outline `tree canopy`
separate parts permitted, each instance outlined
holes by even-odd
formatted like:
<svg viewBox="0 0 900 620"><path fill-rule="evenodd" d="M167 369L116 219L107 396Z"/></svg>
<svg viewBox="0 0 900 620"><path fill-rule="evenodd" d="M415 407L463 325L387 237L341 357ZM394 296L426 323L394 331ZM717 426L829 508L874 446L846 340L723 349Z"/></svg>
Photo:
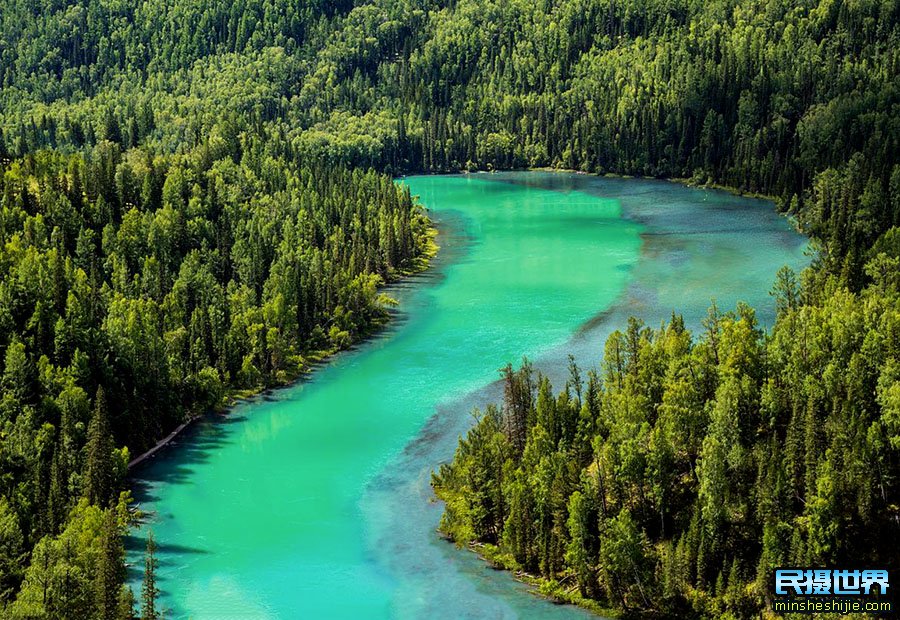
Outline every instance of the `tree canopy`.
<svg viewBox="0 0 900 620"><path fill-rule="evenodd" d="M577 366L562 391L554 394L546 378L534 376L530 366L504 371L507 390L502 407L489 407L459 446L452 462L441 466L433 480L437 495L447 503L440 527L459 543L483 542L497 563L543 577L543 590L551 596L597 608L600 602L623 609L709 617L754 617L771 602L772 570L784 566L885 566L896 569L900 542L900 428L897 413L900 306L896 285L888 297L873 289L858 295L842 288L819 304L800 303L782 310L771 335L758 328L753 311L745 305L723 315L713 306L702 334L694 338L677 315L655 331L632 319L627 330L610 336L599 368L590 371L583 391ZM529 393L523 413L514 393Z"/></svg>

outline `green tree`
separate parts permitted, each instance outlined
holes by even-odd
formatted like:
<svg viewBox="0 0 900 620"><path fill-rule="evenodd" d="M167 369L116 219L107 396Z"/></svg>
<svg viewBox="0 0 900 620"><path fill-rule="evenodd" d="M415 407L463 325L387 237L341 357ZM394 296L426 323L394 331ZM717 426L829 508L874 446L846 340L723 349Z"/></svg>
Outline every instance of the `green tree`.
<svg viewBox="0 0 900 620"><path fill-rule="evenodd" d="M120 530L115 511L111 509L104 511L99 541L97 564L94 584L98 616L103 620L116 620L121 618L121 593L125 576L124 551L120 535Z"/></svg>
<svg viewBox="0 0 900 620"><path fill-rule="evenodd" d="M145 562L144 575L141 593L141 620L156 620L161 617L156 608L156 602L159 594L159 590L156 584L156 572L158 565L158 561L155 556L156 550L155 541L152 532L148 532L145 556Z"/></svg>
<svg viewBox="0 0 900 620"><path fill-rule="evenodd" d="M93 505L106 506L110 503L117 484L113 456L114 445L112 436L110 431L106 399L104 389L99 387L95 398L93 411L87 433L87 442L85 448L85 470L83 494Z"/></svg>

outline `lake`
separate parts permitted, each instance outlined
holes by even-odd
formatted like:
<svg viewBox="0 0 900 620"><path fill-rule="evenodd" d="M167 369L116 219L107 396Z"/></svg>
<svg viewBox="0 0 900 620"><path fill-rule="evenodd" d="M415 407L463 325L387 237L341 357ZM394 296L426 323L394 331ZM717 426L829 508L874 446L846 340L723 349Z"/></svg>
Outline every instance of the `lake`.
<svg viewBox="0 0 900 620"><path fill-rule="evenodd" d="M160 602L170 618L585 618L587 613L541 600L506 573L491 570L474 555L444 542L435 531L442 510L429 489L430 471L451 458L458 437L471 425L471 408L498 400L498 368L527 356L562 386L566 355L573 353L586 368L599 362L606 336L634 314L655 327L677 310L696 328L714 297L722 310L744 300L757 308L761 324L771 325L775 309L769 291L779 266L804 267L806 241L767 202L660 181L603 178L572 173L512 172L404 178L438 225L440 252L429 270L388 289L400 302L391 325L372 339L330 361L304 381L237 405L227 416L206 417L134 473L135 495L149 519L129 540L130 579L138 597L146 528L152 529L158 543Z"/></svg>

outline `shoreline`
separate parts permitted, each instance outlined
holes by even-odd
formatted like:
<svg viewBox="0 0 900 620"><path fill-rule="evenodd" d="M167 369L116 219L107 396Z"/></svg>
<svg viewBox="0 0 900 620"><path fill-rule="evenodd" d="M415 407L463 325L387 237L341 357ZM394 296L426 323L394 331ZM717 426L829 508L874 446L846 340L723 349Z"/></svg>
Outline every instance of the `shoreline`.
<svg viewBox="0 0 900 620"><path fill-rule="evenodd" d="M571 168L548 166L528 166L519 168L508 168L487 170L477 169L461 169L454 171L404 171L395 177L401 179L408 176L426 176L491 174L507 172L553 172L583 175L600 178L621 179L625 180L636 179L651 181L664 181L694 188L723 191L738 196L769 201L777 206L778 197L771 195L741 189L737 187L717 183L700 182L688 177L678 177L635 175L611 172L600 173Z"/></svg>
<svg viewBox="0 0 900 620"><path fill-rule="evenodd" d="M290 386L307 377L319 366L341 352L367 341L387 325L391 319L387 313L384 318L369 325L357 340L351 343L347 349L333 348L309 351L304 354L304 368L284 382L279 384L241 390L233 389L227 392L219 405L214 408L192 414L169 433L149 448L130 460L127 466L128 475L137 467L152 458L175 441L178 437L201 419L211 414L227 415L239 402L263 395L273 390ZM430 219L425 234L425 249L422 255L414 259L414 265L406 269L399 270L395 279L383 284L379 292L389 285L396 284L413 276L427 271L440 248L435 241L439 231Z"/></svg>
<svg viewBox="0 0 900 620"><path fill-rule="evenodd" d="M506 172L551 172L584 175L599 178L620 179L624 180L635 179L651 181L669 182L691 188L725 192L734 196L771 202L776 212L787 220L795 231L811 239L810 235L806 232L795 214L783 209L779 198L773 195L755 192L728 185L712 182L702 182L686 177L662 177L642 175L633 175L610 172L599 173L570 168L547 166L528 166L530 167L485 170L477 169L460 169L456 171L430 172L418 172L406 171L396 176L401 179L407 176L420 175L427 176L492 174Z"/></svg>
<svg viewBox="0 0 900 620"><path fill-rule="evenodd" d="M510 556L500 551L499 547L491 544L472 542L460 546L451 538L443 532L438 530L439 535L448 542L475 554L493 570L508 572L516 580L528 586L531 594L555 605L570 605L584 610L606 620L618 620L624 616L623 612L611 606L605 606L604 602L586 598L579 593L577 586L566 586L566 582L572 575L565 575L562 581L552 580L534 575L521 569Z"/></svg>
<svg viewBox="0 0 900 620"><path fill-rule="evenodd" d="M491 569L508 572L515 580L528 586L529 593L556 605L571 605L603 618L614 620L622 617L622 612L595 600L582 597L576 588L569 587L566 575L560 582L524 572L496 546L472 541L456 542L439 529L436 529L439 536L459 549L473 553ZM128 465L128 472L154 457L202 418L215 413L226 416L235 405L274 390L292 385L310 375L318 367L343 350L332 348L308 353L305 357L307 364L297 375L282 383L257 389L233 390L225 396L219 406L193 415L147 450L130 461ZM722 191L738 196L765 200L777 207L775 197L751 193L725 186L697 183L689 179L627 175L609 173L601 174L577 170L547 167L517 169L522 171L549 172L586 175L598 178L635 179L664 181L694 188ZM400 283L410 277L427 271L439 248L435 242L438 232L432 221L426 232L426 249L422 256L416 258L416 266L400 272L388 285ZM390 322L390 316L374 323L349 346L352 348L369 340ZM473 171L460 170L457 174L472 175L516 171L517 170ZM394 177L400 181L411 173L405 173ZM787 214L779 213L784 216L796 227L792 219ZM434 176L453 173L430 173ZM589 323L596 321L600 317L594 317ZM588 325L583 325L579 331L583 331ZM439 502L444 500L433 496ZM608 314L608 309L600 315Z"/></svg>
<svg viewBox="0 0 900 620"><path fill-rule="evenodd" d="M529 573L523 570L508 553L504 553L497 545L476 541L457 541L439 527L435 531L440 538L460 551L473 554L491 570L507 572L514 580L528 586L528 593L555 605L570 605L607 620L618 620L625 617L648 618L659 618L659 613L649 610L640 612L633 610L628 611L615 608L610 601L600 601L583 597L576 586L570 583L571 574L562 575L560 580L550 579ZM629 179L666 182L689 188L723 192L738 197L769 202L778 215L786 219L792 229L809 240L809 236L802 228L794 215L780 210L777 197L748 191L720 184L698 182L689 178L660 177L588 172L575 169L547 167L527 167L519 171L574 174L603 178L629 180ZM611 306L591 318L576 331L576 335L584 333L614 312ZM478 170L473 171L461 170L462 175L492 174L509 170L486 171ZM433 492L433 500L445 504L444 500ZM646 241L642 238L642 253Z"/></svg>

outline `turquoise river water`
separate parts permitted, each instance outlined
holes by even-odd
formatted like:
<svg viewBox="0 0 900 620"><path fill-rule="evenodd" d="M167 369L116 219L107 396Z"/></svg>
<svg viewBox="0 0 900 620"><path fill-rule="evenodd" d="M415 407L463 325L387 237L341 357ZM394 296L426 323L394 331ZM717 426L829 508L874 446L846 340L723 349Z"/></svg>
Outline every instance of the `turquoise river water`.
<svg viewBox="0 0 900 620"><path fill-rule="evenodd" d="M338 356L300 383L239 404L226 416L208 416L133 473L139 507L148 513L147 523L128 540L132 584L138 593L146 529L152 529L158 544L160 598L167 617L208 619L323 618L585 618L587 613L540 599L506 573L491 570L473 554L454 548L435 533L442 506L433 501L429 485L431 469L451 457L458 436L470 426L470 409L498 399L497 369L526 355L553 378L565 368L565 357L571 351L585 367L598 362L606 336L634 314L654 326L677 310L695 327L714 296L723 310L742 300L757 307L761 324L771 324L774 312L767 292L780 265L805 266L805 241L765 202L658 181L610 179L568 173L515 172L492 174L403 178L439 225L441 252L428 271L389 289L401 303L390 326L367 343Z"/></svg>

